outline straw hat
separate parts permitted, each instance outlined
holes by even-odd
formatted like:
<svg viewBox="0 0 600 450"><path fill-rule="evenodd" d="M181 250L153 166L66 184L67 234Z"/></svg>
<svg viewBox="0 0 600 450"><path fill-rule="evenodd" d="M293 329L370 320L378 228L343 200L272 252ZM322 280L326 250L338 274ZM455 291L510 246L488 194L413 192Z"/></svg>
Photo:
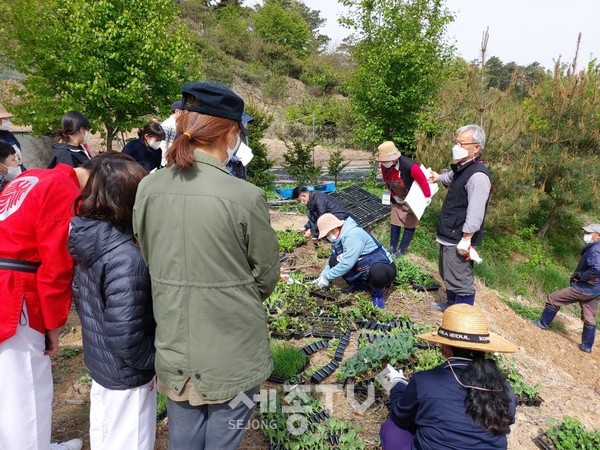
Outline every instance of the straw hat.
<svg viewBox="0 0 600 450"><path fill-rule="evenodd" d="M383 143L378 147L378 155L375 161L382 162L388 162L396 160L402 156L400 152L396 147L393 142L387 141Z"/></svg>
<svg viewBox="0 0 600 450"><path fill-rule="evenodd" d="M330 213L326 213L319 217L317 221L317 227L319 231L319 235L318 238L321 239L325 237L329 232L335 228L342 226L344 222L336 217Z"/></svg>
<svg viewBox="0 0 600 450"><path fill-rule="evenodd" d="M444 311L441 325L436 332L432 332L416 335L416 337L432 342L449 345L449 346L487 352L513 353L518 351L518 347L513 344L504 338L489 331L488 322L484 312L477 307L466 304L456 304L449 307Z"/></svg>
<svg viewBox="0 0 600 450"><path fill-rule="evenodd" d="M14 117L13 115L8 112L4 106L0 104L0 119L6 119Z"/></svg>

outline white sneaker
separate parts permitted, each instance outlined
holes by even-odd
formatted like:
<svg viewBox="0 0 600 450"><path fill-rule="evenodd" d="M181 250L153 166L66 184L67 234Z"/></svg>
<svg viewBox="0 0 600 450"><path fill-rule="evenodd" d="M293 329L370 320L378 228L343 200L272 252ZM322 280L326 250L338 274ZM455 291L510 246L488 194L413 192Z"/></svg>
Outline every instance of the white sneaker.
<svg viewBox="0 0 600 450"><path fill-rule="evenodd" d="M81 450L83 445L83 443L81 439L73 439L68 441L60 443L51 443L50 445L50 449L53 450Z"/></svg>

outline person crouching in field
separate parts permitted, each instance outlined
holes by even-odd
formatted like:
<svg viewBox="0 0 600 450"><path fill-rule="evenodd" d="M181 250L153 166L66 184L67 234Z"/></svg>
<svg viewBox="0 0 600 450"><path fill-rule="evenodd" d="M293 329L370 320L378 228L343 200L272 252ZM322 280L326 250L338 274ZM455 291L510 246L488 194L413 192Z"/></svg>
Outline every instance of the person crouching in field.
<svg viewBox="0 0 600 450"><path fill-rule="evenodd" d="M92 449L153 449L155 441L156 415L156 392L154 367L155 353L154 343L155 325L153 316L150 274L132 233L132 213L138 184L147 173L145 169L132 158L124 154L119 154L119 158L107 161L98 167L75 203L76 216L71 220L68 248L76 263L73 284L73 297L82 326L84 360L92 378L90 417L90 443Z"/></svg>

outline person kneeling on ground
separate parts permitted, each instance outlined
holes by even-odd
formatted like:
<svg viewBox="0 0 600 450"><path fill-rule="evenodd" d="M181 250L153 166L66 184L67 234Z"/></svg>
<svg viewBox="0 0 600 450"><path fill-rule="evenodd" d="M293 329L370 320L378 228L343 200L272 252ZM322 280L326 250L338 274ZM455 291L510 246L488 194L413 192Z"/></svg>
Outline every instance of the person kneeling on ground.
<svg viewBox="0 0 600 450"><path fill-rule="evenodd" d="M584 323L582 334L582 341L578 349L587 353L591 353L595 338L596 330L596 316L600 299L600 224L592 224L582 228L585 232L583 239L586 244L582 251L582 256L570 280L570 287L554 292L548 296L546 304L539 321L533 321L533 324L544 330L546 330L556 315L561 306L579 302L581 309L581 316Z"/></svg>
<svg viewBox="0 0 600 450"><path fill-rule="evenodd" d="M441 326L435 331L415 336L427 341L441 344L442 354L448 359L436 368L414 374L408 382L402 372L389 367L383 383L385 389L390 389L390 415L380 428L380 435L383 450L401 450L476 449L503 450L507 448L507 436L510 432L510 427L515 421L516 397L503 372L499 369L495 360L486 356L488 352L513 353L519 351L516 346L500 336L490 332L485 314L479 308L466 304L455 304L444 310Z"/></svg>
<svg viewBox="0 0 600 450"><path fill-rule="evenodd" d="M318 235L317 221L323 214L330 213L339 219L344 220L349 217L349 214L343 205L334 197L324 192L316 191L309 191L307 187L299 186L292 191L292 198L298 202L307 206L306 214L309 220L304 227L304 234L305 238L312 238L316 239Z"/></svg>
<svg viewBox="0 0 600 450"><path fill-rule="evenodd" d="M396 276L396 268L389 253L383 247L373 236L358 226L351 216L344 220L340 220L331 213L321 215L317 222L319 233L318 239L327 238L332 244L332 253L328 263L315 282L319 287L324 288L329 286L330 282L339 277L343 277L350 286L345 292L352 292L360 290L371 290L373 305L379 308L385 308L384 293L384 288L391 285Z"/></svg>

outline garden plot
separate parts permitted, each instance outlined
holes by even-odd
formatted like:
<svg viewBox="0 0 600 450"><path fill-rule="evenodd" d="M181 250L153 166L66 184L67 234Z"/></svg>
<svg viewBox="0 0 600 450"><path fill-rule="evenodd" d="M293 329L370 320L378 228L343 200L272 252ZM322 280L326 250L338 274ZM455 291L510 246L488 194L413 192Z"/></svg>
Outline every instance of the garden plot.
<svg viewBox="0 0 600 450"><path fill-rule="evenodd" d="M532 450L542 448L536 442L537 437L551 430L550 419L562 424L563 416L575 417L581 424L579 429L571 421L567 426L568 430L561 429L563 437L569 438L569 434L589 433L600 428L600 350L587 355L575 348L580 339L581 327L570 327L562 334L556 332L539 330L515 314L499 297L498 292L488 289L478 279L476 304L484 310L488 316L492 330L511 340L521 348L514 356L517 370L528 385L534 387L539 383L540 395L544 400L539 407L518 406L516 421L509 436L509 450ZM377 448L379 426L388 415L382 396L361 414L349 405L347 394L337 377L344 362L366 345L365 340L389 339L390 331L371 329L359 326L358 314L367 315L370 299L368 295L354 297L350 296L351 304L341 308L353 321L357 329L352 331L339 368L318 384L309 384L312 375L334 360L339 341L328 339L328 345L311 353L301 385L308 385L320 403L314 410L322 409L307 419L323 422L327 419L321 410L328 409L333 420L305 438L314 442L322 439L320 446L306 447L327 449L335 447L326 436L335 434L332 430L348 430L343 439L352 441L352 445L338 444L341 448ZM89 449L88 427L90 379L82 360L81 345L81 328L74 310L61 334L59 355L52 360L55 385L53 409L53 442L78 437L84 439L84 450ZM414 324L433 325L442 315L428 307L431 301L443 301L445 294L443 290L418 292L405 283L386 293L386 317L378 319L381 323L406 317ZM298 269L306 276L317 277L326 261L316 257L316 241L309 241L290 252L282 264L283 268ZM260 417L256 413L242 442L241 450L269 449L269 440L260 424ZM407 374L434 367L440 359L436 349L417 345L414 353L421 352L418 364L416 357L404 368ZM425 269L439 284L435 264L408 253L403 259ZM301 226L307 221L303 215L281 215L272 222L281 223L282 228ZM158 423L156 450L168 449L167 418ZM308 336L285 342L302 349L323 340ZM267 381L261 387L274 390L284 398L284 385ZM340 387L332 394L328 405L327 395L317 393L314 389L327 386ZM358 401L363 401L366 397L358 387L356 396ZM333 289L338 290L346 284L342 281L333 283Z"/></svg>

